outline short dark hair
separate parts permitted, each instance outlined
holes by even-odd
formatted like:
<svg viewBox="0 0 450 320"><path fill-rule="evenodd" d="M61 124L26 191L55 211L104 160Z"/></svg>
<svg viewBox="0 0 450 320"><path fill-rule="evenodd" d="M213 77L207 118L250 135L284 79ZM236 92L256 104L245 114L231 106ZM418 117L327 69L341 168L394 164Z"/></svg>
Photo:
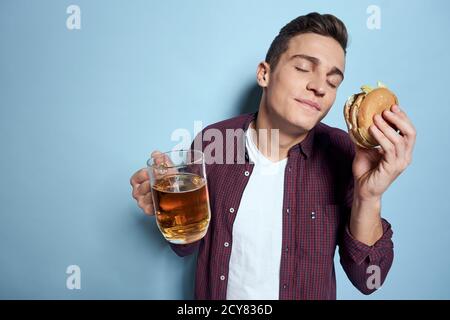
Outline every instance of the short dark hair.
<svg viewBox="0 0 450 320"><path fill-rule="evenodd" d="M320 14L316 12L313 12L306 15L300 16L290 22L283 27L273 41L266 55L265 61L271 66L271 70L274 70L281 56L288 48L289 40L296 35L307 33L314 33L325 36L328 36L334 39L340 44L346 54L346 52L348 37L346 26L342 21L333 15L329 14Z"/></svg>

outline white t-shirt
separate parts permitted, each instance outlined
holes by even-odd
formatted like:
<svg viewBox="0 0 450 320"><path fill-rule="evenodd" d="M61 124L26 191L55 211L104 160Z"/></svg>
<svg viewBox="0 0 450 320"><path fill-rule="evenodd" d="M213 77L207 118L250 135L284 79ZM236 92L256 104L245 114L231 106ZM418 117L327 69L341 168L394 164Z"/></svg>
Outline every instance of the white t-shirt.
<svg viewBox="0 0 450 320"><path fill-rule="evenodd" d="M282 246L282 214L284 183L284 177L287 158L277 162L273 162L265 157L258 149L251 138L250 131L246 131L246 146L250 159L255 165L241 199L233 227L232 236L232 250L230 259L227 292L226 299L265 299L270 300L279 299L279 288L280 266Z"/></svg>

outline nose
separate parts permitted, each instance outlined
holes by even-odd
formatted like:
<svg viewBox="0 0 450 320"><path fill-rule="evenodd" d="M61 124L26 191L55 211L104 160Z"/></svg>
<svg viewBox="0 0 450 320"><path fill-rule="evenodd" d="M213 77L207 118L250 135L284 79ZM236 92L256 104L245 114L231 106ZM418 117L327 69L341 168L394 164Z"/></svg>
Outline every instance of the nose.
<svg viewBox="0 0 450 320"><path fill-rule="evenodd" d="M324 86L325 81L324 81L319 77L315 77L308 82L307 86L307 90L312 91L316 95L314 96L323 97L325 94L325 84Z"/></svg>

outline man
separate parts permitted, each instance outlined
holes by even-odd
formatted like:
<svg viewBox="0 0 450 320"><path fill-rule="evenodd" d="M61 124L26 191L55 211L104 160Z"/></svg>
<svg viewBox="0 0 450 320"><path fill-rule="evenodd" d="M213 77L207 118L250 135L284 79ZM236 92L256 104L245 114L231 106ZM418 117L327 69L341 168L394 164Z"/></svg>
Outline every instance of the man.
<svg viewBox="0 0 450 320"><path fill-rule="evenodd" d="M186 245L170 245L178 255L183 256L198 250L195 293L196 299L336 299L335 273L333 259L336 246L339 245L340 262L350 281L364 294L370 294L384 282L393 260L392 230L390 224L381 217L381 198L386 189L410 163L415 142L415 129L405 113L396 105L375 119L370 131L382 148L376 149L363 149L354 145L346 132L321 123L335 101L337 89L344 79L347 32L344 24L334 16L312 13L295 19L282 28L270 47L265 60L257 66L257 81L263 90L258 112L239 116L206 127L200 135L211 129L221 132L225 138L227 129L241 130L244 134L237 135L237 143L223 150L224 159L232 158L232 164L208 164L207 171L212 217L208 232L202 240ZM132 176L133 196L146 214L154 215L147 170L142 168ZM271 148L274 138L269 134L261 136L256 132L269 132L279 129L275 148ZM245 159L240 159L239 145L245 145ZM202 141L201 147L204 152L212 142ZM397 133L387 122L396 126L402 133Z"/></svg>

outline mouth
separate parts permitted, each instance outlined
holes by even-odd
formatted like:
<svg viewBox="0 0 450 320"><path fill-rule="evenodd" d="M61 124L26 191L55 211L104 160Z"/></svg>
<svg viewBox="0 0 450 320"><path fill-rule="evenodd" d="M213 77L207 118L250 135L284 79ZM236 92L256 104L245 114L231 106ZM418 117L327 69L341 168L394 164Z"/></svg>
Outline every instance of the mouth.
<svg viewBox="0 0 450 320"><path fill-rule="evenodd" d="M322 110L321 109L320 105L310 100L304 99L295 98L294 100L296 101L303 106L311 110L318 111Z"/></svg>

